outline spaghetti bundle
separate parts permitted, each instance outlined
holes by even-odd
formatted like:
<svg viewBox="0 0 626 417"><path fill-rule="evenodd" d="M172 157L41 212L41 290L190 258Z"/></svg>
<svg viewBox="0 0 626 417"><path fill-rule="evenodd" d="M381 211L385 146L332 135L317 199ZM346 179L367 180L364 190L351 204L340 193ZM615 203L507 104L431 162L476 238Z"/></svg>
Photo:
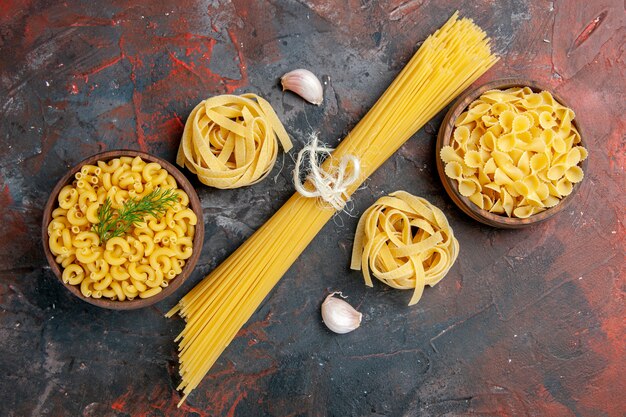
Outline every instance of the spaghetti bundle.
<svg viewBox="0 0 626 417"><path fill-rule="evenodd" d="M180 405L202 379L224 350L274 286L335 212L318 204L317 199L304 197L296 192L281 209L226 260L193 289L169 312L168 317L178 313L188 321L178 338L181 382L178 388L184 392ZM345 155L353 155L361 161L361 176L346 190L349 195L423 125L496 62L497 58L492 54L486 34L469 19L458 19L456 12L442 27L429 37L373 107L334 151L333 160L340 160Z"/></svg>
<svg viewBox="0 0 626 417"><path fill-rule="evenodd" d="M277 138L286 153L292 146L288 135L270 104L262 98L254 94L244 94L240 96L230 95L216 96L200 102L192 111L186 122L176 161L179 166L186 167L197 176L202 183L216 188L229 189L255 184L265 178L271 170L276 160L278 148Z"/></svg>
<svg viewBox="0 0 626 417"><path fill-rule="evenodd" d="M373 287L370 270L377 279L394 288L414 290L409 305L414 305L419 301L426 285L434 286L445 276L454 263L458 255L459 245L443 212L426 200L403 191L398 191L386 196L382 197L364 213L358 224L353 247L351 269L358 270L362 269L366 285Z"/></svg>

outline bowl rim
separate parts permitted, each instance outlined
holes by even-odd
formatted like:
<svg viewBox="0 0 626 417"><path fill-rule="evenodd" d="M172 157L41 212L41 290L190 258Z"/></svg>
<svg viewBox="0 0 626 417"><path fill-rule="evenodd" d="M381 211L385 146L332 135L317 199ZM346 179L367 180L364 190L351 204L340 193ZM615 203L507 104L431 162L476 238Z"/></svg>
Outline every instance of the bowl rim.
<svg viewBox="0 0 626 417"><path fill-rule="evenodd" d="M521 228L542 222L567 208L583 182L574 183L572 192L563 198L557 205L542 212L526 218L515 218L492 213L477 206L466 197L461 195L453 181L445 175L445 167L439 153L443 147L449 144L457 117L475 100L486 91L494 89L503 89L515 87L530 87L534 92L547 91L561 104L573 109L561 96L537 81L523 78L501 78L468 89L458 97L446 114L439 130L436 143L436 162L438 173L446 191L453 201L461 210L474 219L489 226L501 228ZM581 138L580 146L584 146L585 139L578 119L573 119L572 123L578 131ZM579 162L580 167L587 173L587 159Z"/></svg>
<svg viewBox="0 0 626 417"><path fill-rule="evenodd" d="M137 309L149 306L161 301L174 293L186 280L190 276L196 265L202 249L204 237L204 226L202 206L194 188L184 174L172 164L162 158L140 151L123 149L100 152L90 156L75 164L56 184L49 196L43 211L42 228L42 243L47 261L51 269L63 286L74 295L84 301L99 307L115 310L128 310ZM189 197L189 206L194 212L198 218L193 241L193 253L183 267L181 273L176 276L169 285L156 295L145 299L137 298L133 300L115 301L104 298L97 299L83 296L78 286L63 282L61 265L57 263L49 247L48 226L52 218L52 211L57 204L58 194L65 185L69 184L74 176L84 165L91 164L101 160L107 161L124 156L140 157L145 161L158 163L170 173L176 180L179 188L183 189Z"/></svg>

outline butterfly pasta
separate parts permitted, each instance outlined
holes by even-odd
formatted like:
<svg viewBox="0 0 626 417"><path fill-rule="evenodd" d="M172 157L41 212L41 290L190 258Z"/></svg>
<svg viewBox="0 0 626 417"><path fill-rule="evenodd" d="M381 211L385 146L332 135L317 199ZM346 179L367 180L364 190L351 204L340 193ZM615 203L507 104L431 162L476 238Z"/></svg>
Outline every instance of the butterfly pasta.
<svg viewBox="0 0 626 417"><path fill-rule="evenodd" d="M484 210L511 217L526 218L557 205L561 199L572 192L573 184L582 181L584 174L579 164L587 157L587 150L580 145L580 134L572 123L574 112L561 104L547 91L536 93L528 87L491 90L484 93L476 100L457 118L450 145L441 149L440 156L445 165L445 174L450 178L457 181L459 193Z"/></svg>
<svg viewBox="0 0 626 417"><path fill-rule="evenodd" d="M419 301L426 285L434 286L445 276L457 258L459 245L443 212L426 200L403 191L397 191L388 196L382 197L363 214L358 224L352 254L351 269L358 270L362 269L366 285L373 286L370 271L377 279L394 288L401 289L415 289L408 305L413 305Z"/></svg>
<svg viewBox="0 0 626 417"><path fill-rule="evenodd" d="M292 144L286 131L269 103L255 94L244 94L240 96L230 95L216 96L200 102L192 111L186 122L176 161L179 166L186 167L197 176L202 183L216 188L229 189L255 184L267 176L275 163L278 149L277 138L286 153L291 149Z"/></svg>

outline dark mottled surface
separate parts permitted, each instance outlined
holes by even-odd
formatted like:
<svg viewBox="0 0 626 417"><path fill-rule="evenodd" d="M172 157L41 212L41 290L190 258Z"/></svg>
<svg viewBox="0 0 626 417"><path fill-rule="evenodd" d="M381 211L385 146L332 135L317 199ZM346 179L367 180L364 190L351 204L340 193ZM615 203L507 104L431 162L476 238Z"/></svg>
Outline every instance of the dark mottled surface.
<svg viewBox="0 0 626 417"><path fill-rule="evenodd" d="M121 2L3 0L0 4L0 306L0 416L516 416L622 416L626 413L624 224L626 144L625 15L623 1L475 1L461 7L450 1L334 1L145 1ZM413 308L405 307L409 294L381 287L366 289L358 273L347 270L356 218L343 214L329 223L282 280L184 406L178 409L176 348L173 341L183 322L163 319L163 313L265 221L293 191L289 178L293 162L289 155L277 164L272 176L259 185L231 192L198 187L208 228L200 264L185 287L172 298L143 311L117 312L101 310L71 297L46 267L39 239L41 209L53 185L70 165L102 149L135 148L173 160L185 118L195 103L212 94L253 91L267 98L275 107L299 147L313 131L333 144L366 112L424 38L458 7L487 30L503 59L483 80L520 75L542 81L573 103L591 154L585 181L571 208L547 223L521 231L501 231L479 226L455 208L444 194L434 166L434 141L441 114L411 139L355 196L358 213L384 194L401 188L429 199L445 210L460 240L461 254L451 273ZM330 334L319 320L319 305L328 290L342 290L365 315L361 329L343 337ZM278 76L297 67L309 68L325 79L325 104L317 108L279 90Z"/></svg>

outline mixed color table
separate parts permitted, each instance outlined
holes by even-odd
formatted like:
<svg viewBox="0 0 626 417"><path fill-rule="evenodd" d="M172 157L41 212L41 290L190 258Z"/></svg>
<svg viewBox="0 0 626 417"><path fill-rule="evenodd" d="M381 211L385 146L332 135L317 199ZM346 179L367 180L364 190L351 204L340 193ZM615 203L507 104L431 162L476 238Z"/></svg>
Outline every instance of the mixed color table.
<svg viewBox="0 0 626 417"><path fill-rule="evenodd" d="M0 416L560 416L623 416L626 411L625 265L626 65L626 18L623 1L482 1L461 3L452 1L202 1L194 0L121 2L5 0L0 3L0 218ZM140 149L173 161L186 117L196 103L214 94L254 92L270 100L299 149L314 132L330 144L337 143L371 106L416 49L416 45L459 8L488 32L502 59L481 81L511 76L532 78L550 87L573 105L591 156L582 188L569 209L543 224L519 231L503 231L479 225L456 208L445 194L435 168L434 141L443 114L438 115L377 172L356 195L354 212L341 214L329 223L277 286L187 402L178 410L178 368L174 338L184 325L179 319L166 320L162 314L268 219L292 193L293 154L280 158L272 174L259 185L230 191L211 190L194 180L203 206L207 232L198 268L176 295L148 309L128 312L101 310L77 299L62 287L45 263L40 239L41 211L52 187L71 165L98 151L121 148ZM365 288L360 274L347 268L358 215L382 195L401 189L427 198L447 213L462 248L452 272L414 307L406 307L411 294L383 287ZM344 337L330 333L320 320L319 307L327 292L340 289L364 315L362 327ZM326 101L318 108L280 90L279 76L294 68L308 68L322 78Z"/></svg>

